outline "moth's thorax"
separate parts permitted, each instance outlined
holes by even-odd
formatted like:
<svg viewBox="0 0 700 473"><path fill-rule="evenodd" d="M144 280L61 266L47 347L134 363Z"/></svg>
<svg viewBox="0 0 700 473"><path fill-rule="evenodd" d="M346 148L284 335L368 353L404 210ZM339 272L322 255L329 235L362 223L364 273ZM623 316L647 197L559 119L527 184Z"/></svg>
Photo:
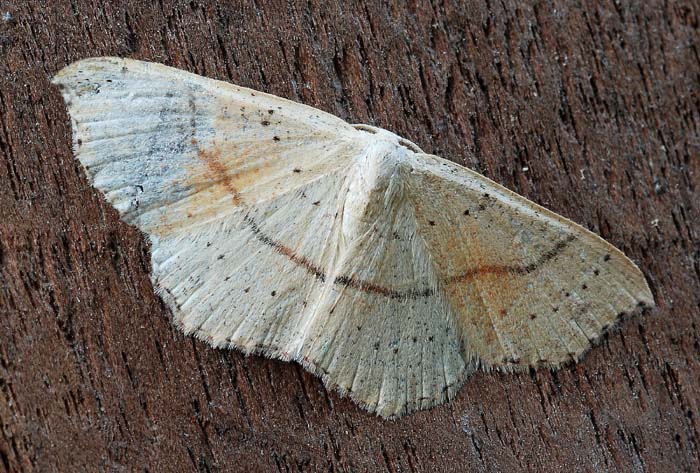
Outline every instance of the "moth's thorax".
<svg viewBox="0 0 700 473"><path fill-rule="evenodd" d="M413 153L409 150L390 141L378 140L373 140L357 159L347 178L347 196L343 212L343 233L346 238L350 239L354 238L356 233L365 231L366 227L363 223L372 220L376 214L382 210L392 206L403 194L408 177L412 170L412 160L408 155Z"/></svg>

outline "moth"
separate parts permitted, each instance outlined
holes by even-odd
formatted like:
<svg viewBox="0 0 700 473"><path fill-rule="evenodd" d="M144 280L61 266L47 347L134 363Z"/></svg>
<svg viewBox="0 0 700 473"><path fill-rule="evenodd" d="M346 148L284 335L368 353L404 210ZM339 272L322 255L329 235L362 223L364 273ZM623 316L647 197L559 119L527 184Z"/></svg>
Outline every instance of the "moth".
<svg viewBox="0 0 700 473"><path fill-rule="evenodd" d="M557 368L569 360L577 360L623 313L655 302L643 274L625 255L593 233L462 166L422 151L417 145L386 130L367 125L352 125L326 112L281 98L153 63L109 57L82 60L63 69L52 79L63 94L72 122L74 151L91 182L128 222L146 233L150 239L153 285L171 310L176 326L216 347L227 347L283 360L293 360L321 378L326 386L348 396L369 411L391 418L434 406L453 398L464 380L477 369L517 371L540 367Z"/></svg>

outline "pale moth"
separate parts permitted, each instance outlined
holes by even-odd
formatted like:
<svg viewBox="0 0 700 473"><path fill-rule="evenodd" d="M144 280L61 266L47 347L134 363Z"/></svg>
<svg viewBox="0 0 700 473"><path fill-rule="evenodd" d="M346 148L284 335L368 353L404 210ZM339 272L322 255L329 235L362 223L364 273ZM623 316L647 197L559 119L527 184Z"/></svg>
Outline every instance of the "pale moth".
<svg viewBox="0 0 700 473"><path fill-rule="evenodd" d="M577 360L623 312L655 303L642 273L625 255L593 233L462 166L422 151L418 146L390 132L367 125L353 125L315 108L158 64L118 58L95 58L78 61L59 72L52 81L60 87L72 120L74 149L90 180L127 221L150 236L153 285L172 311L175 325L217 347L230 347L283 360L294 360L323 379L324 384L383 417L394 417L438 405L454 397L463 381L477 369L525 370L531 367L557 368L569 360Z"/></svg>

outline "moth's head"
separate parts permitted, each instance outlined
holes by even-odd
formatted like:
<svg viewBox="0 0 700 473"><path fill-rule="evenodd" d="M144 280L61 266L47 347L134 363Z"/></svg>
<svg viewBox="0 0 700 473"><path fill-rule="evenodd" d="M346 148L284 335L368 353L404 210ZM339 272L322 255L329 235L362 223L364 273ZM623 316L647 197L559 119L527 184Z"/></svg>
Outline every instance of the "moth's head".
<svg viewBox="0 0 700 473"><path fill-rule="evenodd" d="M399 147L403 147L412 152L424 154L426 153L415 144L389 131L369 125L363 124L355 124L352 125L355 129L375 136L376 140L381 140L389 142Z"/></svg>

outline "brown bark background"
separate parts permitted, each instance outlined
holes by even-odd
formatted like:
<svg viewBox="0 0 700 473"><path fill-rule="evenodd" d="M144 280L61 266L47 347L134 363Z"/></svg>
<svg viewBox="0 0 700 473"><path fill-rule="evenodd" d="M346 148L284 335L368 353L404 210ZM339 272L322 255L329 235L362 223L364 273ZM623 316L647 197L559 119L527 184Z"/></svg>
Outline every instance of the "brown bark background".
<svg viewBox="0 0 700 473"><path fill-rule="evenodd" d="M699 471L700 463L700 39L697 1L545 1L427 2L263 1L238 3L207 1L0 1L0 469L51 471L141 470L152 471ZM355 122L374 124L403 135L428 151L459 162L599 233L635 260L647 277L659 307L627 318L579 363L554 372L538 371L522 374L479 373L468 380L453 403L395 421L383 421L333 393L297 365L213 349L176 331L149 281L149 250L142 235L118 219L118 214L91 187L71 151L69 117L49 77L74 60L97 55L116 55L156 61L303 102Z"/></svg>

